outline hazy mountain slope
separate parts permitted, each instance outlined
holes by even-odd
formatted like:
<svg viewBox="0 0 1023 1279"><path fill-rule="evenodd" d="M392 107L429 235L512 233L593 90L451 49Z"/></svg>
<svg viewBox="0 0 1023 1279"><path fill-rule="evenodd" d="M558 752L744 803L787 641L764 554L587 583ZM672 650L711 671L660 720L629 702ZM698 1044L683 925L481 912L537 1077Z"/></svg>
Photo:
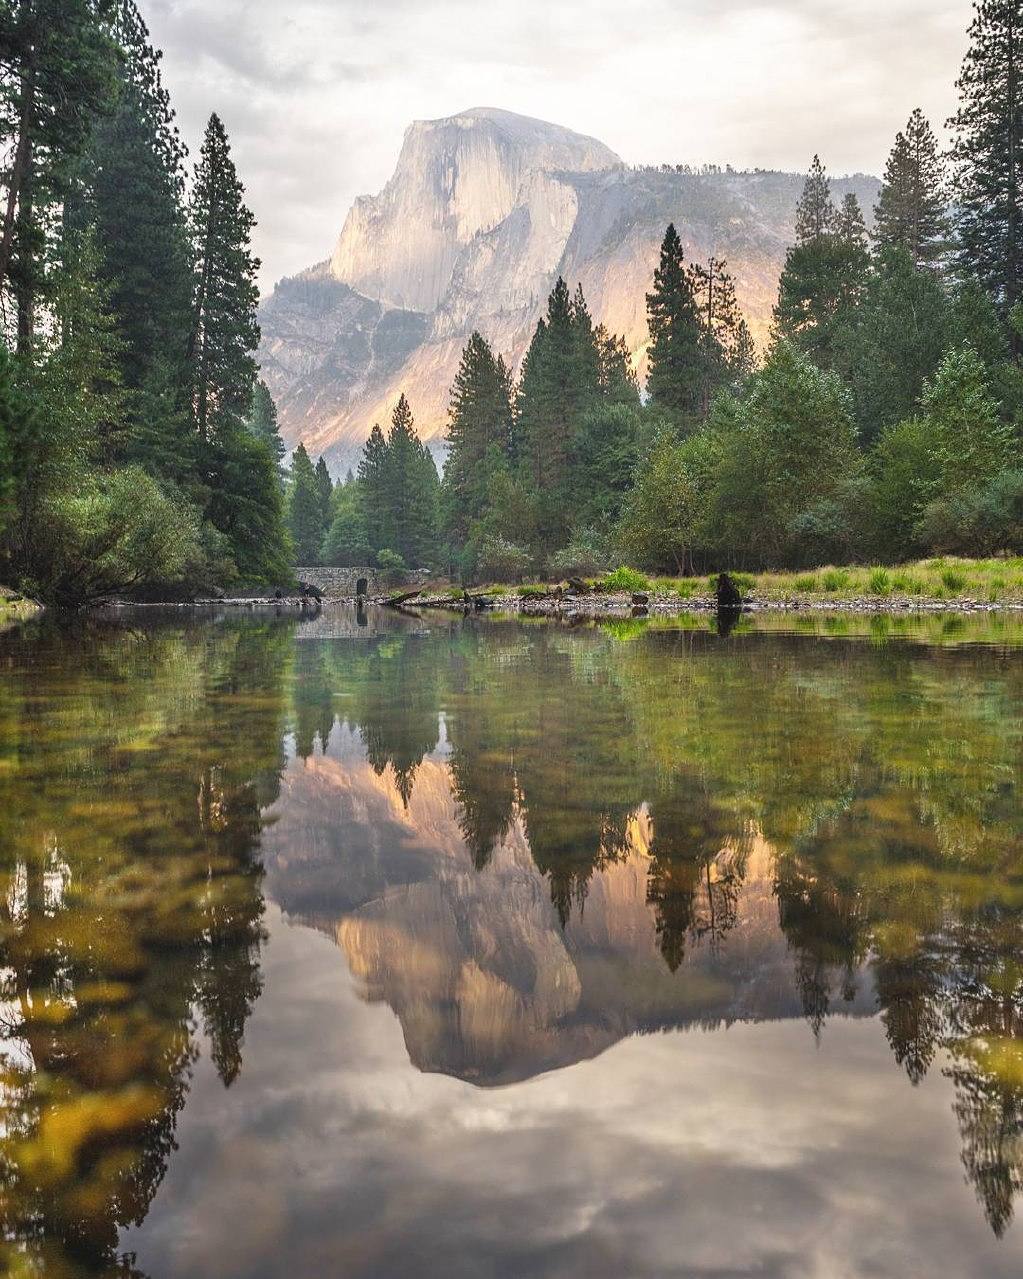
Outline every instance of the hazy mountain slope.
<svg viewBox="0 0 1023 1279"><path fill-rule="evenodd" d="M646 344L645 299L666 222L675 220L690 255L705 259L712 253L728 259L744 309L758 338L765 338L803 177L786 173L692 173L628 168L603 144L553 125L482 107L441 121L417 122L408 129L394 175L379 196L356 200L330 261L279 284L261 307L263 369L279 403L285 439L325 453L336 471L352 463L374 420L385 421L401 390L409 396L423 437L438 442L444 431L448 392L465 339L477 327L515 364L520 359L547 294L559 274L583 287L595 317L625 336L641 368ZM863 176L834 182L836 198L855 189L868 215L876 197L878 181Z"/></svg>

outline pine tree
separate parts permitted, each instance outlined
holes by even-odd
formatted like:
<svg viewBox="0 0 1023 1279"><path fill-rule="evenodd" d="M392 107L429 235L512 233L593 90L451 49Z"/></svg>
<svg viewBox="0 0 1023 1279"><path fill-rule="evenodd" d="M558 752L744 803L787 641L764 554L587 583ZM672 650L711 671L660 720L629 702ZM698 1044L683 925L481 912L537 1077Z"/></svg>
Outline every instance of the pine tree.
<svg viewBox="0 0 1023 1279"><path fill-rule="evenodd" d="M868 247L868 235L862 211L857 197L854 192L848 192L844 197L835 225L835 233L841 242L865 254Z"/></svg>
<svg viewBox="0 0 1023 1279"><path fill-rule="evenodd" d="M960 97L960 111L948 122L955 136L952 152L959 266L964 276L980 280L1006 315L1020 298L1023 281L1023 252L1021 248L1021 212L1020 167L1023 160L1023 81L1018 63L1023 42L1023 10L1017 0L977 0L969 33L970 43L957 85Z"/></svg>
<svg viewBox="0 0 1023 1279"><path fill-rule="evenodd" d="M147 28L132 0L121 0L112 29L121 51L118 92L114 110L98 120L82 163L83 180L90 190L81 213L95 224L101 279L106 285L120 341L120 379L125 389L128 432L122 461L140 462L152 473L187 486L191 478L194 460L186 390L185 360L190 317L192 277L184 202L184 151L160 74L160 54L151 47Z"/></svg>
<svg viewBox="0 0 1023 1279"><path fill-rule="evenodd" d="M192 368L192 393L195 419L201 441L213 443L219 432L234 429L249 411L256 369L253 353L260 339L256 319L258 262L249 248L254 219L243 200L243 189L231 157L227 136L220 118L214 113L207 126L191 202L190 217L197 275L188 352Z"/></svg>
<svg viewBox="0 0 1023 1279"><path fill-rule="evenodd" d="M850 323L867 282L869 259L862 217L855 199L845 201L841 214L833 207L827 175L816 155L796 213L797 242L788 251L779 286L779 295L774 314L775 336L788 339L822 368L831 369L841 362L844 331Z"/></svg>
<svg viewBox="0 0 1023 1279"><path fill-rule="evenodd" d="M875 212L875 239L879 249L901 248L908 252L915 267L935 267L944 253L948 227L946 210L944 166L933 130L918 107L910 117L905 130L898 133L886 164L884 178Z"/></svg>
<svg viewBox="0 0 1023 1279"><path fill-rule="evenodd" d="M321 494L314 467L303 444L299 443L292 458L291 479L288 507L288 520L296 561L300 565L316 565L319 561L320 551L326 531L321 504Z"/></svg>
<svg viewBox="0 0 1023 1279"><path fill-rule="evenodd" d="M250 433L266 447L273 459L283 481L286 448L279 432L277 408L269 389L263 379L258 379L254 385L251 406L247 424Z"/></svg>
<svg viewBox="0 0 1023 1279"><path fill-rule="evenodd" d="M804 244L816 241L834 232L838 216L832 199L829 179L819 156L815 154L796 211L796 244Z"/></svg>
<svg viewBox="0 0 1023 1279"><path fill-rule="evenodd" d="M115 68L115 48L104 19L110 7L106 0L22 0L0 6L0 136L10 142L11 162L5 177L6 195L0 223L0 287L11 287L16 302L18 352L31 355L37 324L37 306L48 290L47 253L64 202L77 180L77 164L97 117L111 101Z"/></svg>
<svg viewBox="0 0 1023 1279"><path fill-rule="evenodd" d="M319 507L324 534L329 527L331 519L331 500L333 489L333 484L325 461L322 454L318 459L315 469L319 499Z"/></svg>
<svg viewBox="0 0 1023 1279"><path fill-rule="evenodd" d="M655 271L653 289L646 299L650 339L647 389L652 403L681 422L698 413L703 405L706 374L706 347L704 326L685 264L682 244L674 225L669 224L660 250L660 262Z"/></svg>
<svg viewBox="0 0 1023 1279"><path fill-rule="evenodd" d="M706 415L714 390L725 382L734 379L748 357L746 349L749 333L737 302L734 281L727 269L727 262L712 257L706 267L698 263L690 264L689 277L702 320L704 336L704 381L701 410Z"/></svg>
<svg viewBox="0 0 1023 1279"><path fill-rule="evenodd" d="M464 542L470 526L483 512L487 504L491 466L494 457L510 461L513 422L510 377L503 360L495 357L490 344L475 331L464 349L452 389L447 434L448 453L444 475L444 491L447 528L458 544Z"/></svg>
<svg viewBox="0 0 1023 1279"><path fill-rule="evenodd" d="M391 429L388 436L384 469L386 502L391 540L389 548L399 554L409 566L421 566L429 561L436 548L439 484L436 467L429 452L421 442L415 431L412 411L405 396L401 395L393 413Z"/></svg>
<svg viewBox="0 0 1023 1279"><path fill-rule="evenodd" d="M358 469L358 481L362 496L367 542L374 552L388 547L392 542L387 491L387 444L379 424L374 424L363 450Z"/></svg>

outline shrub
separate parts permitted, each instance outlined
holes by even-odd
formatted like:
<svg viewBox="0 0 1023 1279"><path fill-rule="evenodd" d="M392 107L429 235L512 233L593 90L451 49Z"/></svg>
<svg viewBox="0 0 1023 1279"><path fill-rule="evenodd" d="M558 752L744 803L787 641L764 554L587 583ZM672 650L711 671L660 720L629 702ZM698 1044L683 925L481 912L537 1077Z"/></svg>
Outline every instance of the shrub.
<svg viewBox="0 0 1023 1279"><path fill-rule="evenodd" d="M650 586L648 578L635 570L623 566L607 574L603 580L604 589L613 593L624 593L639 592L649 590Z"/></svg>
<svg viewBox="0 0 1023 1279"><path fill-rule="evenodd" d="M547 567L551 578L584 577L592 576L607 570L608 559L591 540L582 538L574 540L566 547L550 556Z"/></svg>
<svg viewBox="0 0 1023 1279"><path fill-rule="evenodd" d="M850 580L850 574L844 569L826 569L822 576L821 583L823 591L827 593L835 593L848 587Z"/></svg>
<svg viewBox="0 0 1023 1279"><path fill-rule="evenodd" d="M880 596L887 596L891 594L892 586L891 577L887 570L879 567L871 570L868 583L868 590L870 594Z"/></svg>
<svg viewBox="0 0 1023 1279"><path fill-rule="evenodd" d="M477 572L482 578L500 582L517 582L529 571L531 560L529 552L524 548L498 535L494 535L484 539L480 547L477 563Z"/></svg>
<svg viewBox="0 0 1023 1279"><path fill-rule="evenodd" d="M377 563L384 581L389 585L395 586L403 584L407 579L407 566L402 556L388 547L377 552Z"/></svg>

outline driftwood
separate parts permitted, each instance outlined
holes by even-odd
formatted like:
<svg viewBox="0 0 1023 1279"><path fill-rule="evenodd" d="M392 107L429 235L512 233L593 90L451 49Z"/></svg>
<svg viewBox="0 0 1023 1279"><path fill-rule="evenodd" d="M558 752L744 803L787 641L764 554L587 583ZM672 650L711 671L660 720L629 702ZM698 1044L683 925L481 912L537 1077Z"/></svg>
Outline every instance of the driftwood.
<svg viewBox="0 0 1023 1279"><path fill-rule="evenodd" d="M418 608L456 609L478 612L492 606L489 597L481 595L477 596L470 595L467 591L462 594L422 599L416 602Z"/></svg>
<svg viewBox="0 0 1023 1279"><path fill-rule="evenodd" d="M389 608L398 608L402 605L418 597L421 593L421 588L382 599L378 602L382 607Z"/></svg>

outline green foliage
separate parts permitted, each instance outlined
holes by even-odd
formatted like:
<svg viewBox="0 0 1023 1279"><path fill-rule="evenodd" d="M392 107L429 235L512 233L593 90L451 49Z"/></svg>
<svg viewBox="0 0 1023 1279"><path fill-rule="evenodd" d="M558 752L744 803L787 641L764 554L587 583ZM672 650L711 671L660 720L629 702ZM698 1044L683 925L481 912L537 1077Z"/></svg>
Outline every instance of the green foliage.
<svg viewBox="0 0 1023 1279"><path fill-rule="evenodd" d="M914 267L936 267L945 251L948 231L944 165L930 125L918 107L912 112L904 132L899 131L885 167L884 179L875 211L875 239L881 251L895 249L905 254Z"/></svg>
<svg viewBox="0 0 1023 1279"><path fill-rule="evenodd" d="M889 596L892 591L892 581L890 573L884 567L877 567L870 571L868 586L869 593L878 596Z"/></svg>
<svg viewBox="0 0 1023 1279"><path fill-rule="evenodd" d="M400 585L406 581L408 570L407 564L401 554L389 548L384 548L378 552L376 558L378 567L385 581L391 585Z"/></svg>
<svg viewBox="0 0 1023 1279"><path fill-rule="evenodd" d="M478 576L484 580L499 582L517 582L528 572L531 565L531 555L527 548L516 544L498 535L491 535L484 538L478 552L477 569Z"/></svg>
<svg viewBox="0 0 1023 1279"><path fill-rule="evenodd" d="M272 457L282 483L284 479L284 461L286 449L279 432L277 407L265 382L261 379L257 379L253 386L252 399L247 424L250 434L263 445Z"/></svg>
<svg viewBox="0 0 1023 1279"><path fill-rule="evenodd" d="M313 566L319 562L320 550L325 534L320 488L315 470L304 446L301 442L293 455L288 503L288 522L297 564Z"/></svg>
<svg viewBox="0 0 1023 1279"><path fill-rule="evenodd" d="M327 565L338 566L367 566L374 560L374 552L370 545L366 529L366 519L364 499L359 481L350 478L342 484L336 485L331 498L331 521L321 549L321 562Z"/></svg>
<svg viewBox="0 0 1023 1279"><path fill-rule="evenodd" d="M703 494L699 476L689 464L687 449L669 432L663 432L639 467L634 488L630 494L618 534L624 550L637 563L655 569L671 569L680 574L687 572L700 526Z"/></svg>
<svg viewBox="0 0 1023 1279"><path fill-rule="evenodd" d="M669 224L661 247L659 264L655 271L652 291L646 297L650 338L647 390L652 403L681 426L706 407L715 350L709 344L694 292L692 278L686 268L681 241L673 224Z"/></svg>
<svg viewBox="0 0 1023 1279"><path fill-rule="evenodd" d="M593 576L605 570L610 558L608 550L602 539L592 530L580 530L569 544L549 557L547 564L548 575L553 578L577 577L582 578Z"/></svg>
<svg viewBox="0 0 1023 1279"><path fill-rule="evenodd" d="M621 566L605 576L600 583L602 590L613 593L627 593L648 591L650 587L650 581L646 576L629 567Z"/></svg>
<svg viewBox="0 0 1023 1279"><path fill-rule="evenodd" d="M439 480L432 456L416 435L412 413L406 398L402 394L394 411L383 464L384 527L387 532L387 545L398 552L409 565L422 566L429 563L436 552L439 508Z"/></svg>
<svg viewBox="0 0 1023 1279"><path fill-rule="evenodd" d="M200 573L205 557L198 514L187 502L169 496L140 468L130 468L90 479L72 492L63 492L45 500L45 520L35 562L43 567L41 578L44 601L69 610L111 595L174 587Z"/></svg>
<svg viewBox="0 0 1023 1279"><path fill-rule="evenodd" d="M456 541L464 541L473 522L481 517L487 508L490 483L495 468L512 459L513 421L511 377L503 359L495 356L489 344L478 332L473 332L464 350L452 390L447 434L448 454L444 475L443 500L446 529Z"/></svg>

